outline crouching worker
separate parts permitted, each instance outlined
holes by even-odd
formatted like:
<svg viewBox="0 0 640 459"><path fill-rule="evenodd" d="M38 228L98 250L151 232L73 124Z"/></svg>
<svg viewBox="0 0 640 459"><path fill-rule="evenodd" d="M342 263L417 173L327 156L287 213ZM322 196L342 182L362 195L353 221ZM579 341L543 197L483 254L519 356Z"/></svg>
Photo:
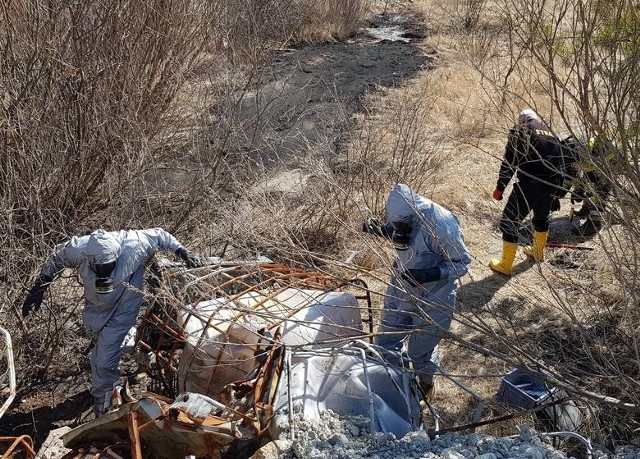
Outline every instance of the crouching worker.
<svg viewBox="0 0 640 459"><path fill-rule="evenodd" d="M437 204L415 193L406 184L398 184L391 190L386 203L386 223L371 218L364 224L363 231L393 240L396 253L390 286L386 291L376 344L389 351L392 357L389 363L400 364L403 351L403 341L407 340L407 354L419 379L420 386L430 400L433 394L433 379L439 360L437 346L443 336L450 328L456 303L458 279L467 273L471 259L463 240L463 236L458 219L449 211Z"/></svg>
<svg viewBox="0 0 640 459"><path fill-rule="evenodd" d="M142 302L145 264L158 250L172 251L185 261L188 268L200 266L199 258L190 254L171 234L159 228L152 229L109 232L99 229L86 236L71 238L68 242L58 245L44 265L38 279L30 291L22 307L23 317L40 309L45 291L57 274L67 267L76 269L84 288L84 298L83 323L97 339L91 354L92 380L91 389L96 417L102 415L108 406L113 385L121 376L120 360L126 336L135 326Z"/></svg>
<svg viewBox="0 0 640 459"><path fill-rule="evenodd" d="M533 213L532 221L534 229L532 245L524 248L524 254L538 262L544 261L544 250L547 241L551 209L559 209L559 203L556 194L560 190L566 168L562 143L541 120L537 113L530 109L526 109L518 114L518 122L510 131L503 159L499 171L497 185L493 192L493 198L499 201L503 199L503 192L515 174L517 180L514 184L503 211L500 222L503 244L502 259L490 259L489 266L492 270L505 275L511 275L517 249L520 225L529 213Z"/></svg>
<svg viewBox="0 0 640 459"><path fill-rule="evenodd" d="M607 205L612 189L611 182L613 176L614 165L621 157L620 149L615 141L603 135L596 135L588 140L588 154L585 161L578 162L579 179L571 195L571 204L584 202L580 210L574 216L585 219L581 225L572 227L572 234L584 237L593 237L601 230L606 216Z"/></svg>

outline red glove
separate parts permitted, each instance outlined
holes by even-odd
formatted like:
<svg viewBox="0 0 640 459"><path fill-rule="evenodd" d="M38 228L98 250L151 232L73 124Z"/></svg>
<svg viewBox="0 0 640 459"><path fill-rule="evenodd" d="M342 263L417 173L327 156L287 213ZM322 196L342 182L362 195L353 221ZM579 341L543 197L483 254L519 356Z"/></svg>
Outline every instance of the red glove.
<svg viewBox="0 0 640 459"><path fill-rule="evenodd" d="M499 201L503 199L503 192L495 188L492 194L493 199Z"/></svg>

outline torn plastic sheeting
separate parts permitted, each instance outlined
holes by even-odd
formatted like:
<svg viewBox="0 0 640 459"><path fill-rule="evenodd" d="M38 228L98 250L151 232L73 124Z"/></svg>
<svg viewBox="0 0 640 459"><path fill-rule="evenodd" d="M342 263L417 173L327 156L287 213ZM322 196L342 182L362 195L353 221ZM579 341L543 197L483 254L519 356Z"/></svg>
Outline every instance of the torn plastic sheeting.
<svg viewBox="0 0 640 459"><path fill-rule="evenodd" d="M311 349L334 344L345 339L363 335L362 321L356 298L348 292L326 292L318 290L288 288L274 295L247 292L233 299L218 298L198 303L193 310L181 310L178 315L178 324L187 336L187 342L180 360L178 390L202 393L217 399L225 386L245 376L257 366L255 355L260 341L264 342L264 336L258 332L262 329L272 330L280 326L282 330L282 343L294 346L306 345Z"/></svg>
<svg viewBox="0 0 640 459"><path fill-rule="evenodd" d="M289 429L289 396L291 399L294 413L306 420L319 419L323 411L330 410L341 416L372 416L372 430L393 433L399 438L409 432L419 428L421 421L420 399L414 385L412 373L406 370L387 367L384 363L367 356L364 361L357 349L335 349L323 352L296 353L300 361L292 365L290 379L286 374L282 374L277 396L276 415L271 428L272 438L278 438Z"/></svg>
<svg viewBox="0 0 640 459"><path fill-rule="evenodd" d="M127 413L134 412L138 415L139 431L140 437L145 449L149 450L159 459L173 459L191 454L196 456L209 455L216 456L220 449L243 437L240 428L250 438L258 432L251 426L240 426L239 422L219 417L213 413L220 413L220 405L199 394L182 394L172 405L152 395L135 402L125 404L115 411L110 412L95 420L74 429L62 436L65 447L73 449L95 444L112 444L119 441L129 442Z"/></svg>

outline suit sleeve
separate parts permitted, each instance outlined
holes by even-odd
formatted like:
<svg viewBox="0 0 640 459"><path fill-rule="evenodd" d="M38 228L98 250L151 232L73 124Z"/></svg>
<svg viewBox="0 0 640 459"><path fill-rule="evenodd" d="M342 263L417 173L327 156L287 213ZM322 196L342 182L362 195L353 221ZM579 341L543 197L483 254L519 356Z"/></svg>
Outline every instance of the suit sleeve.
<svg viewBox="0 0 640 459"><path fill-rule="evenodd" d="M521 151L521 131L513 127L510 131L503 159L499 170L496 188L500 191L504 191L507 185L510 181L515 173L519 151Z"/></svg>
<svg viewBox="0 0 640 459"><path fill-rule="evenodd" d="M78 268L80 261L80 254L76 244L76 238L73 238L66 243L58 245L46 261L41 272L41 276L51 280L61 271L66 267L71 267Z"/></svg>
<svg viewBox="0 0 640 459"><path fill-rule="evenodd" d="M153 250L161 250L175 252L185 247L170 233L161 228L153 228L151 229L141 230L148 239Z"/></svg>

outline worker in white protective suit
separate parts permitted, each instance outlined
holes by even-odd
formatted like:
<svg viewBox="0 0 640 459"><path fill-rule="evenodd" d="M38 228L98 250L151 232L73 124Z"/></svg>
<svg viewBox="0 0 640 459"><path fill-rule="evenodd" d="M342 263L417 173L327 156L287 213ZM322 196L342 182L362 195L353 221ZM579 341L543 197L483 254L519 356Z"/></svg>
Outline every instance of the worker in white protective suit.
<svg viewBox="0 0 640 459"><path fill-rule="evenodd" d="M471 261L457 217L439 205L417 194L404 184L396 184L391 191L386 202L386 223L371 218L364 224L363 231L392 239L396 252L391 283L386 292L376 344L390 352L390 364L401 363L404 341L407 340L406 353L418 377L419 384L429 400L433 394L433 377L439 363L437 346L442 337L450 328L456 303L457 280L467 273Z"/></svg>
<svg viewBox="0 0 640 459"><path fill-rule="evenodd" d="M100 228L89 235L71 238L68 242L58 245L46 262L37 280L27 296L22 308L23 317L40 308L46 290L56 275L66 267L76 268L84 288L84 300L83 321L85 325L97 339L91 354L92 380L91 393L93 397L96 416L102 415L108 407L114 383L121 377L120 360L125 340L134 330L142 302L145 264L158 250L172 251L185 261L188 268L201 265L199 257L192 255L168 232L160 228L140 230L126 230L107 232Z"/></svg>

